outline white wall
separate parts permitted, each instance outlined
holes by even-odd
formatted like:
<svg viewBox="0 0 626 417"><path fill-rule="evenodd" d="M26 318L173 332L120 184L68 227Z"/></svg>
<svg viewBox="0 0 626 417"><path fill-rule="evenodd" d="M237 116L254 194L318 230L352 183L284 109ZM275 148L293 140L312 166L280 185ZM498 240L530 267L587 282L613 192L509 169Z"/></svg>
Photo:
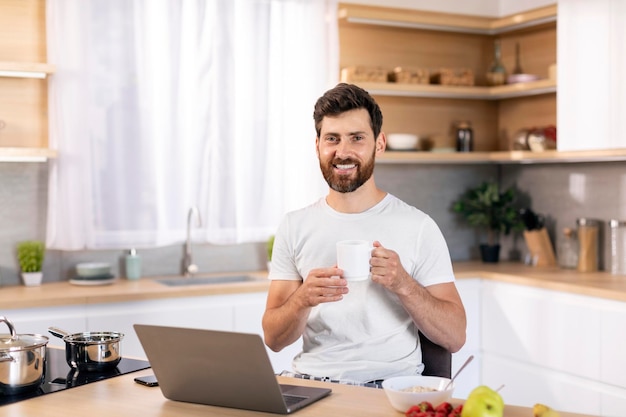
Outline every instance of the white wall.
<svg viewBox="0 0 626 417"><path fill-rule="evenodd" d="M555 4L557 0L469 0L465 1L455 0L440 0L436 1L428 0L339 0L343 3L350 3L377 6L392 7L449 13L463 14L496 17L501 17L527 10L545 6Z"/></svg>

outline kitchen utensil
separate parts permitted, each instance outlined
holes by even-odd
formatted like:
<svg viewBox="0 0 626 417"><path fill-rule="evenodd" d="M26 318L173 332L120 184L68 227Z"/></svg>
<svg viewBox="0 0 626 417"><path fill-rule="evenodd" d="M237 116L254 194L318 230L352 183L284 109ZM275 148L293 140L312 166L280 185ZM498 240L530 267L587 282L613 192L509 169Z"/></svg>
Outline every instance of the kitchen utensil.
<svg viewBox="0 0 626 417"><path fill-rule="evenodd" d="M474 358L474 356L470 355L464 363L452 377L450 380L443 389L444 391L448 389L449 387L460 373Z"/></svg>
<svg viewBox="0 0 626 417"><path fill-rule="evenodd" d="M531 210L533 209L527 208L523 208L519 210L520 217L525 226L526 230L534 230L540 228L540 221L538 215Z"/></svg>
<svg viewBox="0 0 626 417"><path fill-rule="evenodd" d="M62 338L66 345L66 360L70 367L75 368L81 371L95 372L99 372L115 368L122 358L120 352L120 343L124 336L122 333L114 332L86 332L70 334L65 331L55 327L51 327L47 329L51 334L57 337Z"/></svg>
<svg viewBox="0 0 626 417"><path fill-rule="evenodd" d="M10 334L0 334L0 394L14 395L37 389L42 382L44 377L45 355L48 338L45 336L34 334L17 334L13 325L6 317L0 315L0 322L7 324Z"/></svg>

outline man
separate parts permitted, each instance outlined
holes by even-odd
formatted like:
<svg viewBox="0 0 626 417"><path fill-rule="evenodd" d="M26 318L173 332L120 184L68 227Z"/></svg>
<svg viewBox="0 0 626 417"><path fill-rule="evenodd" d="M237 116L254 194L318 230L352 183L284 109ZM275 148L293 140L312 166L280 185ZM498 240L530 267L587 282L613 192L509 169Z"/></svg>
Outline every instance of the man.
<svg viewBox="0 0 626 417"><path fill-rule="evenodd" d="M263 323L266 345L277 352L303 337L303 351L294 358L293 365L296 373L317 377L365 382L401 375L419 374L423 370L418 335L418 328L431 340L452 352L458 351L465 342L466 316L456 286L447 246L439 229L429 216L378 188L373 176L375 157L385 151L386 139L382 130L382 114L378 105L366 91L354 85L340 84L324 94L315 104L316 149L322 173L329 186L328 195L313 205L286 215L275 236L270 276L271 281ZM347 239L358 239L373 242L370 263L370 280L349 283L342 277L343 271L336 266L335 242Z"/></svg>

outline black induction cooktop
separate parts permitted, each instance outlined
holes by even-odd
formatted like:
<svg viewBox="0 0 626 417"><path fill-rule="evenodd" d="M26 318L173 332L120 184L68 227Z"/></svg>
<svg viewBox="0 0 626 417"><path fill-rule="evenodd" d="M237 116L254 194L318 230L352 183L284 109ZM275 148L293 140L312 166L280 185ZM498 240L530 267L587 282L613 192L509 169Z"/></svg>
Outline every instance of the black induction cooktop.
<svg viewBox="0 0 626 417"><path fill-rule="evenodd" d="M66 362L64 349L46 348L46 362L44 370L45 379L39 387L27 392L14 395L10 395L0 394L0 406L71 388L82 385L125 374L149 368L151 364L147 361L126 358L122 358L115 369L99 372L85 372L72 369Z"/></svg>

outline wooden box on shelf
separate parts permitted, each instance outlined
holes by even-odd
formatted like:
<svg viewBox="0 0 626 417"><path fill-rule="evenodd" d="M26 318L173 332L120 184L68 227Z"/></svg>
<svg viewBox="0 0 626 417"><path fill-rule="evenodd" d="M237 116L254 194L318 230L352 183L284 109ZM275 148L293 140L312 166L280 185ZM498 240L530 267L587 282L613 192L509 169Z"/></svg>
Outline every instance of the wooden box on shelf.
<svg viewBox="0 0 626 417"><path fill-rule="evenodd" d="M387 82L388 78L389 69L381 67L361 66L344 67L341 71L341 81L349 83L362 82Z"/></svg>
<svg viewBox="0 0 626 417"><path fill-rule="evenodd" d="M433 73L430 77L430 83L450 86L474 86L474 74L472 69L468 68L440 68Z"/></svg>
<svg viewBox="0 0 626 417"><path fill-rule="evenodd" d="M417 68L397 67L389 73L389 81L398 83L407 84L429 84L430 80L430 70L423 68Z"/></svg>

